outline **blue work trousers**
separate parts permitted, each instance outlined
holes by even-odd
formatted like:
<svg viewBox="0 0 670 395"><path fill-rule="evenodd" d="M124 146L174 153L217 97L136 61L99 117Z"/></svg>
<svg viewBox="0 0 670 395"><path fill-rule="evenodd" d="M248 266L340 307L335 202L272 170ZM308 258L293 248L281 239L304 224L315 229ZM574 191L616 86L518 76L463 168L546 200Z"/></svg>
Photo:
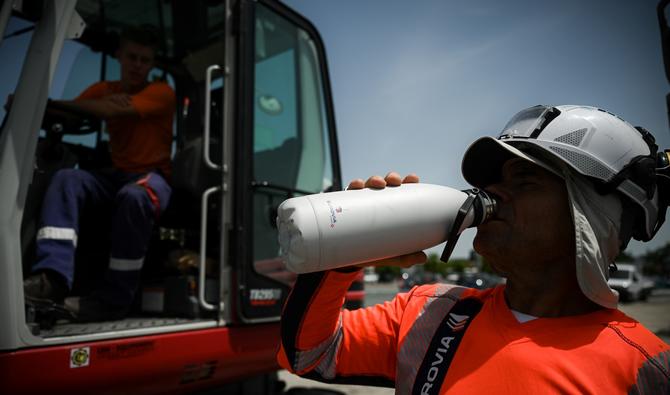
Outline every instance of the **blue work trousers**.
<svg viewBox="0 0 670 395"><path fill-rule="evenodd" d="M128 173L113 169L97 171L88 171L77 169L62 169L55 174L47 191L43 202L41 223L37 236L37 262L32 272L48 269L58 272L64 277L70 290L73 282L75 265L74 261L82 209L85 205L96 210L94 215L103 214L98 210L112 210L111 240L109 264L102 284L94 293L109 305L126 306L131 305L140 282L140 275L151 234L152 227L169 202L171 187L157 171L142 174Z"/></svg>

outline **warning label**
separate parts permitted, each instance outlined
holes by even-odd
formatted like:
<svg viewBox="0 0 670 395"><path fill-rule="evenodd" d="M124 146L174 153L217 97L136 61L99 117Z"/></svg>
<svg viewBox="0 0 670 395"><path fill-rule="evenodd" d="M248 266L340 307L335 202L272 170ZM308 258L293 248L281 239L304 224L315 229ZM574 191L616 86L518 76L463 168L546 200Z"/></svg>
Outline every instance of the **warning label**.
<svg viewBox="0 0 670 395"><path fill-rule="evenodd" d="M115 345L103 346L96 348L96 357L100 359L109 359L109 360L135 357L149 352L153 351L155 346L154 341L142 341L138 342L126 343Z"/></svg>
<svg viewBox="0 0 670 395"><path fill-rule="evenodd" d="M85 367L89 365L90 361L90 347L83 347L79 348L71 349L70 358L70 368L76 368Z"/></svg>

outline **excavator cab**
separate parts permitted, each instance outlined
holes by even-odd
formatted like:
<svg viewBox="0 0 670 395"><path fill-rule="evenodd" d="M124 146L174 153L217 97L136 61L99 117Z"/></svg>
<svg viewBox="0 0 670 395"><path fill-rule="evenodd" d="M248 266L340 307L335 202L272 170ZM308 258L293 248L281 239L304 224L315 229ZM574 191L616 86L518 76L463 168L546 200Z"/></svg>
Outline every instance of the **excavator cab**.
<svg viewBox="0 0 670 395"><path fill-rule="evenodd" d="M5 33L0 48L3 59L17 63L5 80L19 82L2 86L0 95L13 94L12 104L3 113L0 134L0 229L0 288L5 295L0 303L0 364L43 370L65 384L87 360L89 390L101 387L105 372L124 362L124 379L111 386L121 391L127 382L145 383L146 388L183 388L185 392L250 376L272 374L277 368L274 355L277 346L279 314L295 277L281 263L275 220L277 206L288 197L342 189L334 115L324 46L315 28L306 19L279 2L242 0L182 2L176 1L65 0L61 1L3 1L0 26ZM105 121L63 110L59 116L45 115L55 105L50 99L72 99L95 81L119 79L119 66L114 56L122 30L132 25L152 28L161 39L151 79L165 80L176 92L177 106L173 124L171 202L153 229L142 273L142 284L130 313L125 319L86 323L72 322L60 306L26 305L21 284L35 262L35 239L43 196L55 171L65 168L98 169L110 166L108 130ZM109 259L109 217L84 210L77 247L75 277L72 294L85 295L95 289ZM39 385L7 377L2 386L10 392L40 390ZM77 360L67 365L57 363L67 353ZM204 340L217 346L201 348ZM171 346L179 352L162 353ZM159 372L164 381L153 380Z"/></svg>

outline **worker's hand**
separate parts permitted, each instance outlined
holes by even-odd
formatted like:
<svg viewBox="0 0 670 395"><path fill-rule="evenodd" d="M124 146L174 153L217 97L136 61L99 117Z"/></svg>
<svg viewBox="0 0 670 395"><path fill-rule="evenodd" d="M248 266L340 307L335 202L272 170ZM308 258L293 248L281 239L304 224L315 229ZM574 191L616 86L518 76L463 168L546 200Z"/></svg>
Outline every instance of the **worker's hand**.
<svg viewBox="0 0 670 395"><path fill-rule="evenodd" d="M109 102L120 107L127 107L131 106L132 103L131 96L127 94L113 94L105 97L104 99Z"/></svg>
<svg viewBox="0 0 670 395"><path fill-rule="evenodd" d="M382 189L388 186L398 186L404 183L419 183L419 177L413 173L408 175L403 178L396 172L390 172L383 178L380 176L373 176L364 181L361 179L356 179L351 181L346 189L350 190L367 188ZM360 267L371 266L393 266L407 268L416 264L420 264L425 262L427 258L424 252L420 251L414 253L366 263L356 266Z"/></svg>
<svg viewBox="0 0 670 395"><path fill-rule="evenodd" d="M401 177L397 172L389 172L384 178L376 175L369 178L365 182L361 179L355 179L350 182L347 188L348 190L368 188L378 189L382 189L388 186L398 186L404 183L419 183L419 178L417 175L412 173L408 175L403 179Z"/></svg>

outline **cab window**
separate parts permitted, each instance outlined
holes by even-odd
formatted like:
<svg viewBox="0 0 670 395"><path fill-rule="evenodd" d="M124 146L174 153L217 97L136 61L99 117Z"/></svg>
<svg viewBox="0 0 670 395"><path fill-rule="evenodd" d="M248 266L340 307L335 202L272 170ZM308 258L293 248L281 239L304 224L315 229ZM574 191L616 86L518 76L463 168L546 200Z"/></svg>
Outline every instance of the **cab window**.
<svg viewBox="0 0 670 395"><path fill-rule="evenodd" d="M3 60L0 64L0 120L5 119L6 111L4 105L8 96L14 92L23 66L22 60L26 57L32 34L33 23L16 17L11 17L8 22L0 47L0 55Z"/></svg>
<svg viewBox="0 0 670 395"><path fill-rule="evenodd" d="M255 35L255 75L253 157L254 177L257 187L254 198L254 261L257 272L266 273L265 268L277 269L279 249L275 224L277 206L288 197L321 192L331 187L333 178L325 103L319 58L314 43L307 32L259 4L256 12Z"/></svg>

